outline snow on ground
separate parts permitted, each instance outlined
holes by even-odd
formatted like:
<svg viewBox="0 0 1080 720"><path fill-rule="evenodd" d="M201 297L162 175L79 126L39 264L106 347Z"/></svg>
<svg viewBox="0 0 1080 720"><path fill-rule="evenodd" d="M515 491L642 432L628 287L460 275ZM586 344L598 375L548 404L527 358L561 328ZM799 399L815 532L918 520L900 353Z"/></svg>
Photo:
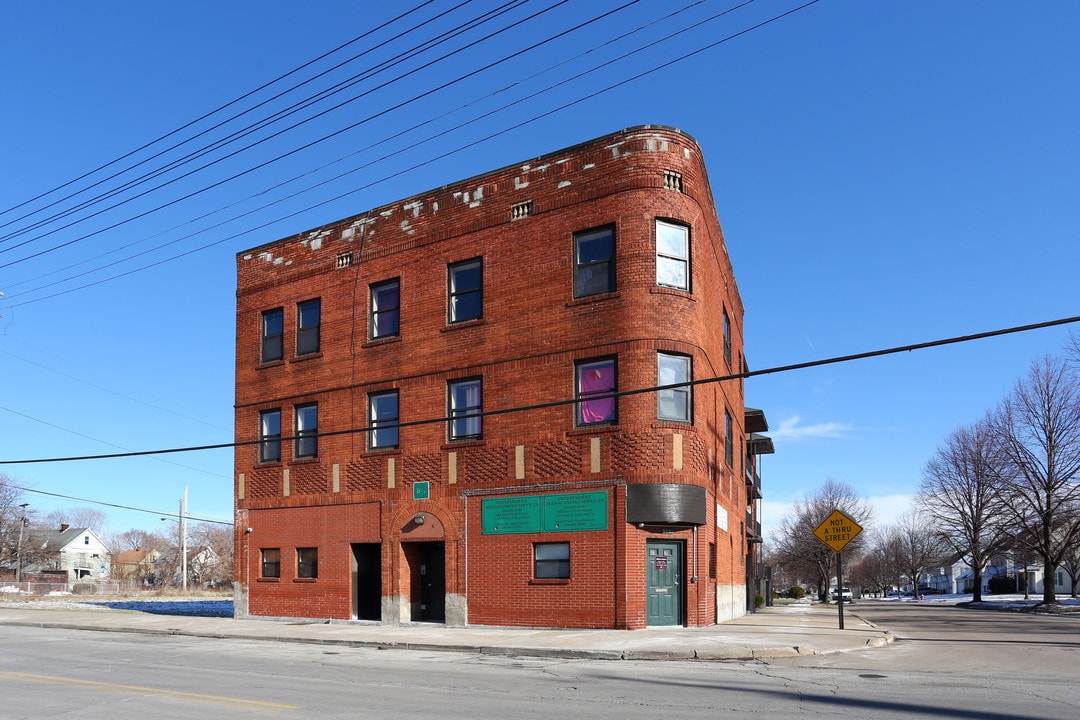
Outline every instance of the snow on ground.
<svg viewBox="0 0 1080 720"><path fill-rule="evenodd" d="M981 602L977 603L972 602L973 596L969 594L952 594L926 595L917 599L907 596L900 598L893 596L885 598L864 597L860 600L879 602L913 602L956 605L963 603L968 607L982 609L1015 610L1022 610L1033 608L1042 602L1042 594L1031 593L1026 600L1023 593L998 595L994 594L983 594ZM1080 599L1059 595L1057 599L1062 607L1058 610L1058 614L1075 614L1080 615Z"/></svg>
<svg viewBox="0 0 1080 720"><path fill-rule="evenodd" d="M233 601L229 599L197 597L157 597L151 598L79 599L70 594L50 594L48 598L27 599L28 593L0 587L0 607L21 608L98 610L130 610L154 614L229 618L233 617Z"/></svg>

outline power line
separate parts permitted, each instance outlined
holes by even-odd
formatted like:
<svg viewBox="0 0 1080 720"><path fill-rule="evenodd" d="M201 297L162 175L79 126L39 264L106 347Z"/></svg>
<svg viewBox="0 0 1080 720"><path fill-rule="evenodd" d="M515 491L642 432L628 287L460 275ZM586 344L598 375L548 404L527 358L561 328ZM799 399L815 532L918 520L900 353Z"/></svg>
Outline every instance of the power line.
<svg viewBox="0 0 1080 720"><path fill-rule="evenodd" d="M161 516L168 517L175 515L175 511L170 512L158 511L82 498L32 489L15 485L8 485L14 489L24 492L42 495L107 507ZM200 522L234 526L232 522L201 518L185 515L186 519Z"/></svg>
<svg viewBox="0 0 1080 720"><path fill-rule="evenodd" d="M669 61L585 95L493 133L412 165L320 202L226 237L221 238L196 248L114 275L48 295L7 305L11 308L50 299L125 277L224 243L265 228L314 209L337 201L356 193L423 167L435 161L442 160L537 121L563 111L581 103L594 98L695 56L815 4L821 0L811 0L809 2L715 41L705 46L686 53ZM577 79L640 51L645 48L640 48L581 73L570 79ZM329 182L394 156L399 153L390 153L353 170L325 182ZM509 107L547 91L567 82L563 81L503 107ZM19 293L23 295L68 281L70 277ZM684 29L643 47L648 47L676 36L689 28ZM73 277L80 277L117 264L122 261L116 262ZM202 230L166 244L167 245L207 232ZM470 123L464 123L434 136L438 137L465 126ZM709 21L749 3L742 4L713 16ZM407 149L411 149L430 141L435 138L429 138L410 145ZM237 218L220 222L212 227L218 227ZM493 111L474 120L489 116L497 111ZM255 209L243 215L251 214L259 209ZM269 203L260 210L276 203ZM287 197L296 197L299 192ZM161 249L164 245L154 249Z"/></svg>
<svg viewBox="0 0 1080 720"><path fill-rule="evenodd" d="M590 399L616 398L715 383L843 363L968 342L1080 322L1080 316L1065 318L960 336L792 364L683 382L601 394L590 395ZM17 460L0 460L0 465L13 465L123 458L209 450L265 444L263 439L199 446L96 455ZM485 411L469 417L485 417L525 412L580 403L581 397ZM396 423L395 427L400 428L450 422L454 417L441 417ZM314 437L327 437L368 432L373 428L365 427L318 433ZM292 436L281 440L298 440L302 436Z"/></svg>
<svg viewBox="0 0 1080 720"><path fill-rule="evenodd" d="M0 212L0 217L53 194L123 161L231 107L359 41L414 13L436 0L427 0L419 5L331 50L307 62L189 122L76 178ZM3 228L32 216L97 186L146 163L203 135L263 105L316 79L329 72L357 59L362 53L280 93L276 96L191 137L151 157L129 166L111 176L66 196L50 204L0 225ZM453 9L454 11L472 0L466 0ZM391 39L396 39L412 31L415 27ZM427 24L431 19L421 24ZM0 239L7 239L10 235Z"/></svg>

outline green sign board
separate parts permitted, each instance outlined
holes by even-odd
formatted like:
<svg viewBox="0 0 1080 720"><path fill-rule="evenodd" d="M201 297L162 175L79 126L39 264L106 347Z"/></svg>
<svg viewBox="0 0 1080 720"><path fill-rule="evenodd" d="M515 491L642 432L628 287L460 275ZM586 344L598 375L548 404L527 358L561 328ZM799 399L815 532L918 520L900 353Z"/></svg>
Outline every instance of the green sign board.
<svg viewBox="0 0 1080 720"><path fill-rule="evenodd" d="M498 498L490 498L482 500L482 529L484 534L508 534L608 530L608 493L604 491Z"/></svg>
<svg viewBox="0 0 1080 720"><path fill-rule="evenodd" d="M428 481L422 481L413 483L413 500L425 500L430 498L430 485Z"/></svg>

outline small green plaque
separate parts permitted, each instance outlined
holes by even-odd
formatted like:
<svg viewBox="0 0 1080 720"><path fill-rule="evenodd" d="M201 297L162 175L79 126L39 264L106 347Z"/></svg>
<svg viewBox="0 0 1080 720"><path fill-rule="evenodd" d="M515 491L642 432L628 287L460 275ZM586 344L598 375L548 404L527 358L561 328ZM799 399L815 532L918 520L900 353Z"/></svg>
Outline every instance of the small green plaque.
<svg viewBox="0 0 1080 720"><path fill-rule="evenodd" d="M430 483L427 481L413 483L413 500L425 500L430 498Z"/></svg>

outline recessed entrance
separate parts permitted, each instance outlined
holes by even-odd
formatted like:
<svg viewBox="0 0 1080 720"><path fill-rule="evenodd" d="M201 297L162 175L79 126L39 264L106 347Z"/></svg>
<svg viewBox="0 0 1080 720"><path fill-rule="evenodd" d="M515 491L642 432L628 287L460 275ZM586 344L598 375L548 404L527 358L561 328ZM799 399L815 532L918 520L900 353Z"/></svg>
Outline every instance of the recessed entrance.
<svg viewBox="0 0 1080 720"><path fill-rule="evenodd" d="M382 573L381 568L381 544L377 543L352 544L353 618L361 620L381 620Z"/></svg>
<svg viewBox="0 0 1080 720"><path fill-rule="evenodd" d="M445 596L446 592L445 569L445 542L403 542L402 547L410 572L410 603L411 619L415 621L445 623Z"/></svg>

